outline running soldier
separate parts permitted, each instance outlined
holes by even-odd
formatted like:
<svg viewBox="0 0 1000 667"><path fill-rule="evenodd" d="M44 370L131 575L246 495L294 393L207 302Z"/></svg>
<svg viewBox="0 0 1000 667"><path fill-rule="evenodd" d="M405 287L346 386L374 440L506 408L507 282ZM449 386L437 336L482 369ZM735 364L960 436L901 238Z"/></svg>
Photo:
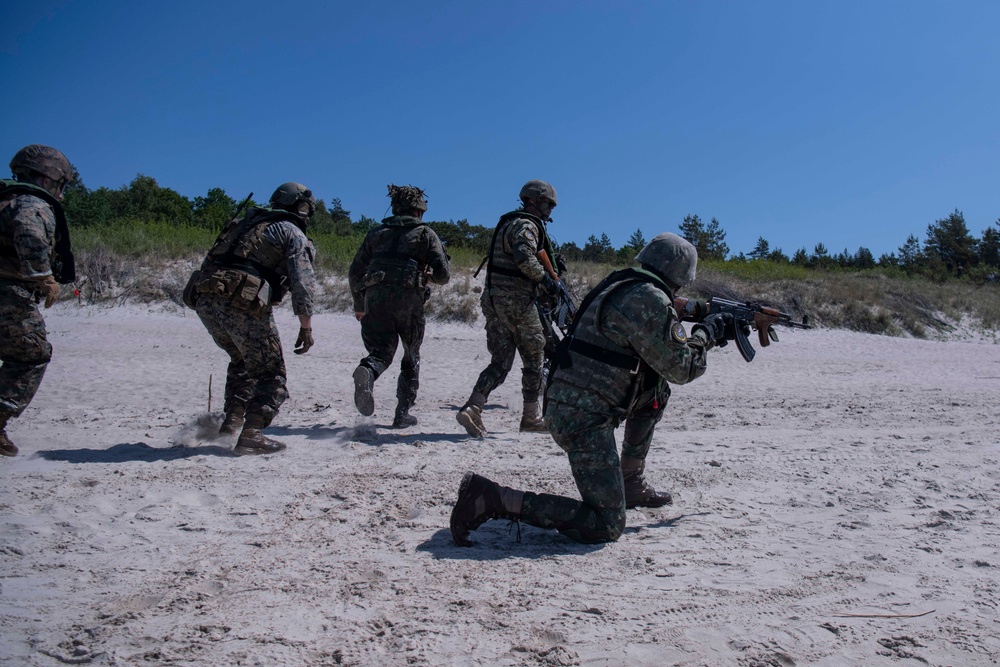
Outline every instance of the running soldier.
<svg viewBox="0 0 1000 667"><path fill-rule="evenodd" d="M667 233L655 237L636 257L642 269L627 269L613 273L588 294L567 337L562 342L546 393L545 419L554 440L567 454L582 500L510 489L470 472L463 478L451 519L452 536L457 545L470 546L469 533L491 518L517 519L538 527L556 529L580 543L598 543L618 540L626 526L626 507L657 507L673 502L669 494L655 491L644 479L644 465L656 423L661 419L670 391L667 382L684 385L705 373L707 351L735 336L732 315L713 314L694 326L690 339L671 305L676 291L693 283L697 260L695 248L679 236ZM623 452L620 459L613 432L625 420Z"/></svg>
<svg viewBox="0 0 1000 667"><path fill-rule="evenodd" d="M73 167L60 151L44 145L29 145L16 153L9 164L15 180L0 180L0 362L0 455L14 456L19 452L5 430L10 419L20 416L37 392L52 354L52 347L47 338L44 320L38 308L39 302L49 309L61 294L59 284L75 281L74 266L64 212L61 203L66 186L74 177Z"/></svg>
<svg viewBox="0 0 1000 667"><path fill-rule="evenodd" d="M355 317L361 322L362 338L368 354L360 363L354 373L356 407L362 415L369 416L374 413L373 389L375 380L391 365L398 343L402 342L403 352L397 384L397 403L392 428L402 428L414 425L419 420L408 412L415 402L419 385L420 350L425 330L424 305L430 294L429 282L442 286L450 280L449 259L438 236L422 219L428 202L422 189L411 186L388 185L393 216L383 220L381 226L369 232L359 248L349 269L349 282L354 302Z"/></svg>
<svg viewBox="0 0 1000 667"><path fill-rule="evenodd" d="M230 356L225 393L225 417L219 430L223 434L240 433L234 452L238 455L274 453L285 448L284 444L264 436L262 432L271 422L287 397L285 364L272 308L290 290L293 310L301 325L293 352L305 354L314 344L311 324L316 288L313 244L306 236L307 221L314 214L316 202L311 191L299 183L289 182L278 187L270 198L270 207L252 207L242 220L234 218L223 229L199 270L193 274L185 292L185 303L194 308L216 344Z"/></svg>
<svg viewBox="0 0 1000 667"><path fill-rule="evenodd" d="M544 432L546 427L539 408L546 339L536 304L539 293L554 296L558 290L557 280L548 273L540 258L543 253L550 266L554 256L545 226L558 202L555 188L545 181L531 180L523 186L519 194L524 208L503 215L498 222L490 246L484 290L480 302L486 320L487 346L491 356L490 364L480 374L469 399L458 413L457 420L471 436L481 438L488 434L481 416L483 408L491 392L503 383L512 367L515 353L520 355L522 363L522 388L523 408L520 428L521 432Z"/></svg>

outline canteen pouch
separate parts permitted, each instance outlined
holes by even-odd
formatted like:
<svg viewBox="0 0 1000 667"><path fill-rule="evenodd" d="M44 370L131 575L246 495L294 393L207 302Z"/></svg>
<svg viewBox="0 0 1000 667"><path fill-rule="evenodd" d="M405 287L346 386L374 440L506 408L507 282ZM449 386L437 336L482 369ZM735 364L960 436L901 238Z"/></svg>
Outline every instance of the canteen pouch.
<svg viewBox="0 0 1000 667"><path fill-rule="evenodd" d="M233 306L238 309L254 313L261 311L269 305L271 296L271 289L266 280L239 270L229 269L215 271L199 283L197 289L198 294L208 293L231 298Z"/></svg>

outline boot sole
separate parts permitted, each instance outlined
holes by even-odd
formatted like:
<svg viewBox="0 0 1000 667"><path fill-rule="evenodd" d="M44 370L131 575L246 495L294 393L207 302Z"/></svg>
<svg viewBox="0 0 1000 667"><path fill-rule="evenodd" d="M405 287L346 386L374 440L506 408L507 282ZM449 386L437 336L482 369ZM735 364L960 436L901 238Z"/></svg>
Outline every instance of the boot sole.
<svg viewBox="0 0 1000 667"><path fill-rule="evenodd" d="M355 386L355 391L354 400L357 410L364 416L371 416L374 412L373 385L374 381L372 371L360 365L355 371L353 375Z"/></svg>
<svg viewBox="0 0 1000 667"><path fill-rule="evenodd" d="M283 450L287 447L283 444L279 446L257 448L257 447L236 446L233 451L234 455L239 456L272 454Z"/></svg>
<svg viewBox="0 0 1000 667"><path fill-rule="evenodd" d="M475 422L472 416L462 411L459 411L457 418L458 423L464 427L470 436L481 439L485 437L486 433L485 428L480 428Z"/></svg>
<svg viewBox="0 0 1000 667"><path fill-rule="evenodd" d="M673 504L673 498L671 497L665 500L647 501L642 501L626 502L626 509L643 508L657 508L667 506Z"/></svg>
<svg viewBox="0 0 1000 667"><path fill-rule="evenodd" d="M472 546L472 542L466 538L461 538L457 535L456 522L456 512L463 499L475 474L470 471L465 473L461 481L456 502L451 514L450 521L450 528L454 543L458 546L463 547L468 547Z"/></svg>

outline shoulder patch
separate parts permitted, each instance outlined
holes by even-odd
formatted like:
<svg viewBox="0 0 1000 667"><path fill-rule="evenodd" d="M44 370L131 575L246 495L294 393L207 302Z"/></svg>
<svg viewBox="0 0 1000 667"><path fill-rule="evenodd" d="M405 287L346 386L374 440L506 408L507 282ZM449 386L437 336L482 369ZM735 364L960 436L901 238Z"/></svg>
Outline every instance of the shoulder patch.
<svg viewBox="0 0 1000 667"><path fill-rule="evenodd" d="M688 339L686 331L683 325L680 321L676 321L671 326L670 332L673 339L679 343L686 343Z"/></svg>

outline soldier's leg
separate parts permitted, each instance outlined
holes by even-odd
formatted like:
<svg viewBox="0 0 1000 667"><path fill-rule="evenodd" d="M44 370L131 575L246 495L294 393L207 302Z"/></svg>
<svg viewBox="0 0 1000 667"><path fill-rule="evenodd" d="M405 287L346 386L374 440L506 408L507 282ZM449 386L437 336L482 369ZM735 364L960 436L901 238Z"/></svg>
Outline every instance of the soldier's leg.
<svg viewBox="0 0 1000 667"><path fill-rule="evenodd" d="M530 432L546 432L545 424L542 418L538 401L541 390L546 339L541 324L540 318L534 303L530 303L527 307L511 315L515 325L517 349L522 361L522 382L523 412L519 430Z"/></svg>
<svg viewBox="0 0 1000 667"><path fill-rule="evenodd" d="M11 286L0 289L0 385L0 412L10 417L17 417L23 412L37 392L52 354L52 346L47 340L44 320L28 291L18 287Z"/></svg>
<svg viewBox="0 0 1000 667"><path fill-rule="evenodd" d="M425 331L425 319L422 299L400 313L400 336L403 348L403 355L397 385L397 407L392 426L399 428L416 424L418 419L408 413L415 402L419 386L420 351Z"/></svg>
<svg viewBox="0 0 1000 667"><path fill-rule="evenodd" d="M52 347L47 340L44 321L29 292L19 287L10 286L0 289L0 362L0 455L15 456L19 451L10 439L5 430L8 421L22 413L37 392L52 354Z"/></svg>
<svg viewBox="0 0 1000 667"><path fill-rule="evenodd" d="M644 472L645 462L650 446L655 427L662 417L666 403L651 399L639 408L633 411L626 421L622 448L621 463L625 489L626 506L630 508L639 507L659 507L672 503L672 496L666 492L658 492L645 481Z"/></svg>
<svg viewBox="0 0 1000 667"><path fill-rule="evenodd" d="M553 438L567 454L582 501L556 495L525 493L522 504L521 520L539 527L556 529L577 541L585 543L598 543L618 540L625 527L625 507L622 475L614 435L614 428L608 417L585 412L570 406L554 403L549 405L546 416Z"/></svg>
<svg viewBox="0 0 1000 667"><path fill-rule="evenodd" d="M210 297L203 296L198 302L196 313L218 347L225 351L230 358L227 373L224 397L224 409L227 419L234 423L228 428L224 422L224 432L235 433L242 424L243 415L247 404L254 394L254 382L247 374L242 351L229 330L233 325L234 317L243 318L242 314L233 314L227 304L220 303Z"/></svg>
<svg viewBox="0 0 1000 667"><path fill-rule="evenodd" d="M504 382L513 364L516 347L513 333L509 330L495 309L483 299L483 311L486 316L487 347L491 355L491 362L480 374L469 399L457 414L457 420L466 430L470 436L482 438L487 434L482 418L483 408L490 393Z"/></svg>
<svg viewBox="0 0 1000 667"><path fill-rule="evenodd" d="M399 336L397 332L396 317L391 301L382 301L382 308L373 309L371 304L380 302L375 298L378 294L368 294L368 309L361 321L363 342L368 353L360 362L353 374L355 389L354 398L356 407L363 416L371 416L374 412L374 401L373 392L375 380L391 365L398 344Z"/></svg>
<svg viewBox="0 0 1000 667"><path fill-rule="evenodd" d="M274 419L282 403L289 397L286 386L286 372L279 334L272 314L268 313L265 317L246 315L241 344L247 375L254 383L254 393L247 405L247 415L256 414L264 417L266 426Z"/></svg>

